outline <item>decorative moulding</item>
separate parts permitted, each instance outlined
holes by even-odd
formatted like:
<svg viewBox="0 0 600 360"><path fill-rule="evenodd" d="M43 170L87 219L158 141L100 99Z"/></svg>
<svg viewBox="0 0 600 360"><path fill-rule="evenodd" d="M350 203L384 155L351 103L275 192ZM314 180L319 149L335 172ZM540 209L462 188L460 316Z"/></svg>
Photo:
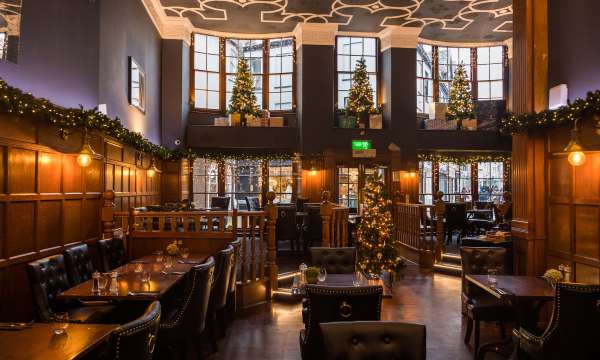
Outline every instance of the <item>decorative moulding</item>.
<svg viewBox="0 0 600 360"><path fill-rule="evenodd" d="M296 39L296 47L298 48L303 45L326 45L331 46L335 45L335 39L337 32L338 24L314 23L299 23L295 28L293 33Z"/></svg>
<svg viewBox="0 0 600 360"><path fill-rule="evenodd" d="M194 29L189 19L181 17L182 18L167 17L163 10L159 0L142 0L144 6L156 28L163 39L175 39L184 41L187 45L191 45L191 34L193 33Z"/></svg>
<svg viewBox="0 0 600 360"><path fill-rule="evenodd" d="M419 36L422 29L421 27L410 27L390 26L378 33L378 35L381 41L381 50L382 52L390 48L410 48L415 49L419 41Z"/></svg>

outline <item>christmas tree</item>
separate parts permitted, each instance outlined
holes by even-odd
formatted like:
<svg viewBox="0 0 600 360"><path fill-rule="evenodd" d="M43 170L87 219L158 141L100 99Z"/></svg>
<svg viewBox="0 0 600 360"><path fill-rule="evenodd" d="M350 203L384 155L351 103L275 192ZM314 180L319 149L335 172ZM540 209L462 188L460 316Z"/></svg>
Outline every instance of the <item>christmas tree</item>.
<svg viewBox="0 0 600 360"><path fill-rule="evenodd" d="M393 235L393 224L391 210L392 205L383 182L379 176L375 175L369 178L364 189L364 201L365 207L362 214L361 221L357 227L358 242L357 246L358 262L359 269L367 274L378 275L384 270L397 272L404 264L403 260L399 255L397 250L399 245Z"/></svg>
<svg viewBox="0 0 600 360"><path fill-rule="evenodd" d="M357 63L352 78L352 83L349 92L349 97L347 101L346 110L349 115L359 115L369 113L372 109L374 105L373 96L373 90L369 81L365 59L361 58Z"/></svg>
<svg viewBox="0 0 600 360"><path fill-rule="evenodd" d="M474 118L474 104L471 95L470 84L465 69L461 63L456 70L450 88L450 92L448 109L446 113L448 120L461 120Z"/></svg>
<svg viewBox="0 0 600 360"><path fill-rule="evenodd" d="M237 71L235 77L232 93L229 106L229 113L238 113L244 115L248 114L257 115L259 114L259 110L256 97L254 93L254 89L253 78L247 60L243 57L238 59Z"/></svg>

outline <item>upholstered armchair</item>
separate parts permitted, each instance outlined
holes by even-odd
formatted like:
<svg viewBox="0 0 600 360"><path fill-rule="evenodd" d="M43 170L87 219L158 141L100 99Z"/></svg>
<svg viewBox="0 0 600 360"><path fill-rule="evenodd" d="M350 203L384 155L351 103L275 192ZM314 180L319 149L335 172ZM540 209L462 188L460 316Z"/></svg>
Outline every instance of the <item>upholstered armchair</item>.
<svg viewBox="0 0 600 360"><path fill-rule="evenodd" d="M347 274L355 272L356 256L356 248L354 247L333 248L321 247L311 247L310 252L312 265L319 268L323 266L326 268L327 273L334 274Z"/></svg>
<svg viewBox="0 0 600 360"><path fill-rule="evenodd" d="M280 241L286 240L290 240L290 250L294 250L298 248L299 230L298 226L296 222L296 207L293 205L277 205L278 216L276 222L276 233L277 247Z"/></svg>
<svg viewBox="0 0 600 360"><path fill-rule="evenodd" d="M74 286L91 279L94 269L89 252L88 245L86 244L81 244L81 245L70 247L64 251L64 256L66 267L68 277L71 285Z"/></svg>
<svg viewBox="0 0 600 360"><path fill-rule="evenodd" d="M216 196L211 198L210 205L211 209L228 210L229 208L230 201L230 197L226 196Z"/></svg>
<svg viewBox="0 0 600 360"><path fill-rule="evenodd" d="M306 285L307 307L307 320L305 324L305 329L301 330L299 338L302 359L306 360L313 359L322 359L324 352L323 340L320 325L324 323L346 321L375 321L380 320L382 295L383 291L382 286L346 287L333 287L317 285Z"/></svg>
<svg viewBox="0 0 600 360"><path fill-rule="evenodd" d="M446 218L445 229L447 238L446 243L452 242L452 234L454 230L459 230L460 232L459 236L463 236L465 233L467 228L466 209L466 204L462 203L447 203L445 211L445 220Z"/></svg>
<svg viewBox="0 0 600 360"><path fill-rule="evenodd" d="M589 285L569 283L557 283L554 308L550 324L541 336L535 336L523 328L515 329L512 333L520 354L527 354L530 358L548 360L570 359L585 360L600 359L600 285Z"/></svg>
<svg viewBox="0 0 600 360"><path fill-rule="evenodd" d="M345 359L359 359L382 360L398 359L407 360L426 360L426 329L424 325L407 323L382 321L358 321L356 322L343 322L321 323L320 327L322 332L326 354L326 359L332 360Z"/></svg>
<svg viewBox="0 0 600 360"><path fill-rule="evenodd" d="M124 245L123 239L119 238L114 238L110 239L102 239L97 242L97 246L100 259L100 267L103 272L108 272L125 264L128 262L128 259Z"/></svg>
<svg viewBox="0 0 600 360"><path fill-rule="evenodd" d="M252 211L260 211L261 209L259 198L255 196L249 196L251 197L246 196L245 199L246 204L247 206L247 210Z"/></svg>
<svg viewBox="0 0 600 360"><path fill-rule="evenodd" d="M479 348L480 340L480 321L492 321L501 323L501 330L504 338L504 328L502 323L513 320L513 309L510 305L478 288L470 286L464 277L469 274L480 275L488 274L488 269L492 268L496 269L498 275L507 274L507 258L506 249L494 247L460 247L462 266L462 313L467 316L467 326L464 339L465 343L469 343L474 327L474 355Z"/></svg>

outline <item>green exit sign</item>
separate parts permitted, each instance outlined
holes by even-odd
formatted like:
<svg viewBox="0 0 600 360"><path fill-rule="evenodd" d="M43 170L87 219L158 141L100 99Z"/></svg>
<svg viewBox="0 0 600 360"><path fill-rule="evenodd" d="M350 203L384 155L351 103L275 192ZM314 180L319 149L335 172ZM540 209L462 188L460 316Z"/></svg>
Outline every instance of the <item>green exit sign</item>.
<svg viewBox="0 0 600 360"><path fill-rule="evenodd" d="M372 148L372 141L370 140L352 140L352 150L368 150Z"/></svg>

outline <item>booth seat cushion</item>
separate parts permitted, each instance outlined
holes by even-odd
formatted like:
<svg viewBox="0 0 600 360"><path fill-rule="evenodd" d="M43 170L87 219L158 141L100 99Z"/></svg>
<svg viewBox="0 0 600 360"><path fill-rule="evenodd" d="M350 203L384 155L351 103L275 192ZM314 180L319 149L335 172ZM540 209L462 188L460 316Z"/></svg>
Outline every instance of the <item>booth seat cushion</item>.
<svg viewBox="0 0 600 360"><path fill-rule="evenodd" d="M352 273L355 271L356 251L355 247L335 248L312 247L310 248L311 258L313 266L318 267L325 266L328 273L337 274L343 274Z"/></svg>

